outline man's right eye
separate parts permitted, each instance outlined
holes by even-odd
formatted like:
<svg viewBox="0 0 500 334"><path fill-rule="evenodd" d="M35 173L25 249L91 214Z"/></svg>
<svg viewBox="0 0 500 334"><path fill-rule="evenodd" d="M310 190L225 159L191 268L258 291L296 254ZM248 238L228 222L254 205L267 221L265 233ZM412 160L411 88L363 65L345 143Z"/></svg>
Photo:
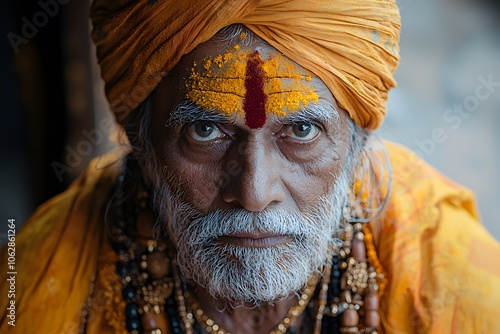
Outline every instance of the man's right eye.
<svg viewBox="0 0 500 334"><path fill-rule="evenodd" d="M213 122L209 121L199 121L188 126L187 130L187 134L193 139L197 141L204 142L210 141L215 139L220 138L224 135L217 125Z"/></svg>

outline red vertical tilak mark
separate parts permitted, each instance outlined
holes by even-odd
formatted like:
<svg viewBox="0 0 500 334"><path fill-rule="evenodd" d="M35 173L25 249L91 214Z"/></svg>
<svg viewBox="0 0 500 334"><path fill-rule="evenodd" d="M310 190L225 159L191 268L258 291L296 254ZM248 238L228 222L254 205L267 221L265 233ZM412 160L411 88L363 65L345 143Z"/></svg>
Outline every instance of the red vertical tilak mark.
<svg viewBox="0 0 500 334"><path fill-rule="evenodd" d="M263 127L266 121L266 111L265 109L267 98L266 94L264 92L264 86L265 74L262 66L263 62L258 51L256 50L248 57L245 76L245 87L246 91L243 103L243 108L245 115L245 124L252 129L257 129Z"/></svg>

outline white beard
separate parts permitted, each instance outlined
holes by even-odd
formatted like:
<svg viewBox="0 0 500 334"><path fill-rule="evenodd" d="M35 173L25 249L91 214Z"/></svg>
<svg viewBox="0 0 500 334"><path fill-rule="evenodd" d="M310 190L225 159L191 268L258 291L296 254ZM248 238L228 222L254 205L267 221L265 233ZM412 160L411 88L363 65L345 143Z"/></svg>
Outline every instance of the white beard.
<svg viewBox="0 0 500 334"><path fill-rule="evenodd" d="M330 250L338 235L343 206L346 204L349 182L349 168L345 168L341 175L336 181L332 192L318 199L318 203L306 213L285 211L276 209L254 213L243 210L217 210L204 216L189 203L172 194L169 186L154 163L145 168L154 176L150 179L154 189L153 203L161 230L166 231L177 249L177 260L183 277L205 288L212 296L235 302L250 302L256 304L278 300L300 290L307 282L313 273L319 271L330 259ZM256 248L216 243L217 238L225 235L253 231L265 232L290 236L290 241L273 247Z"/></svg>

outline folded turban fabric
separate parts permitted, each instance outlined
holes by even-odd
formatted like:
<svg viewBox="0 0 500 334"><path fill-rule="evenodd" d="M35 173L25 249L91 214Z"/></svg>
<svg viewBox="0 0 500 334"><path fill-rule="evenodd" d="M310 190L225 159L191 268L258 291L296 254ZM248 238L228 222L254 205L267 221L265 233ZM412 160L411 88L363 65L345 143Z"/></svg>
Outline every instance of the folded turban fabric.
<svg viewBox="0 0 500 334"><path fill-rule="evenodd" d="M93 27L92 37L97 47L97 54L106 88L107 97L119 123L123 123L128 114L144 101L162 79L179 61L181 57L212 37L222 28L239 22L286 56L322 79L336 99L340 107L346 109L357 124L368 129L376 129L382 122L386 112L386 102L389 89L395 86L393 75L399 61L399 44L400 18L396 0L317 0L313 1L295 0L138 0L94 0L90 10Z"/></svg>

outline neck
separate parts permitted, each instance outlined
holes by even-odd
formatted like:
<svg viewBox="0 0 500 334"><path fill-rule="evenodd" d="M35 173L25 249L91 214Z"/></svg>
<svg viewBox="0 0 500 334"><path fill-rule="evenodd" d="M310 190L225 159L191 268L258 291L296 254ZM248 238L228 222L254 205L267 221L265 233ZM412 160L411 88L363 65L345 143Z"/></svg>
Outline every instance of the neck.
<svg viewBox="0 0 500 334"><path fill-rule="evenodd" d="M288 316L289 310L296 306L301 299L294 295L272 302L265 302L258 305L251 303L236 302L218 299L213 297L204 288L198 287L194 291L195 297L206 316L214 321L217 325L221 327L227 332L234 334L249 334L270 333ZM303 320L301 316L294 325L297 326ZM295 319L288 319L291 321Z"/></svg>

